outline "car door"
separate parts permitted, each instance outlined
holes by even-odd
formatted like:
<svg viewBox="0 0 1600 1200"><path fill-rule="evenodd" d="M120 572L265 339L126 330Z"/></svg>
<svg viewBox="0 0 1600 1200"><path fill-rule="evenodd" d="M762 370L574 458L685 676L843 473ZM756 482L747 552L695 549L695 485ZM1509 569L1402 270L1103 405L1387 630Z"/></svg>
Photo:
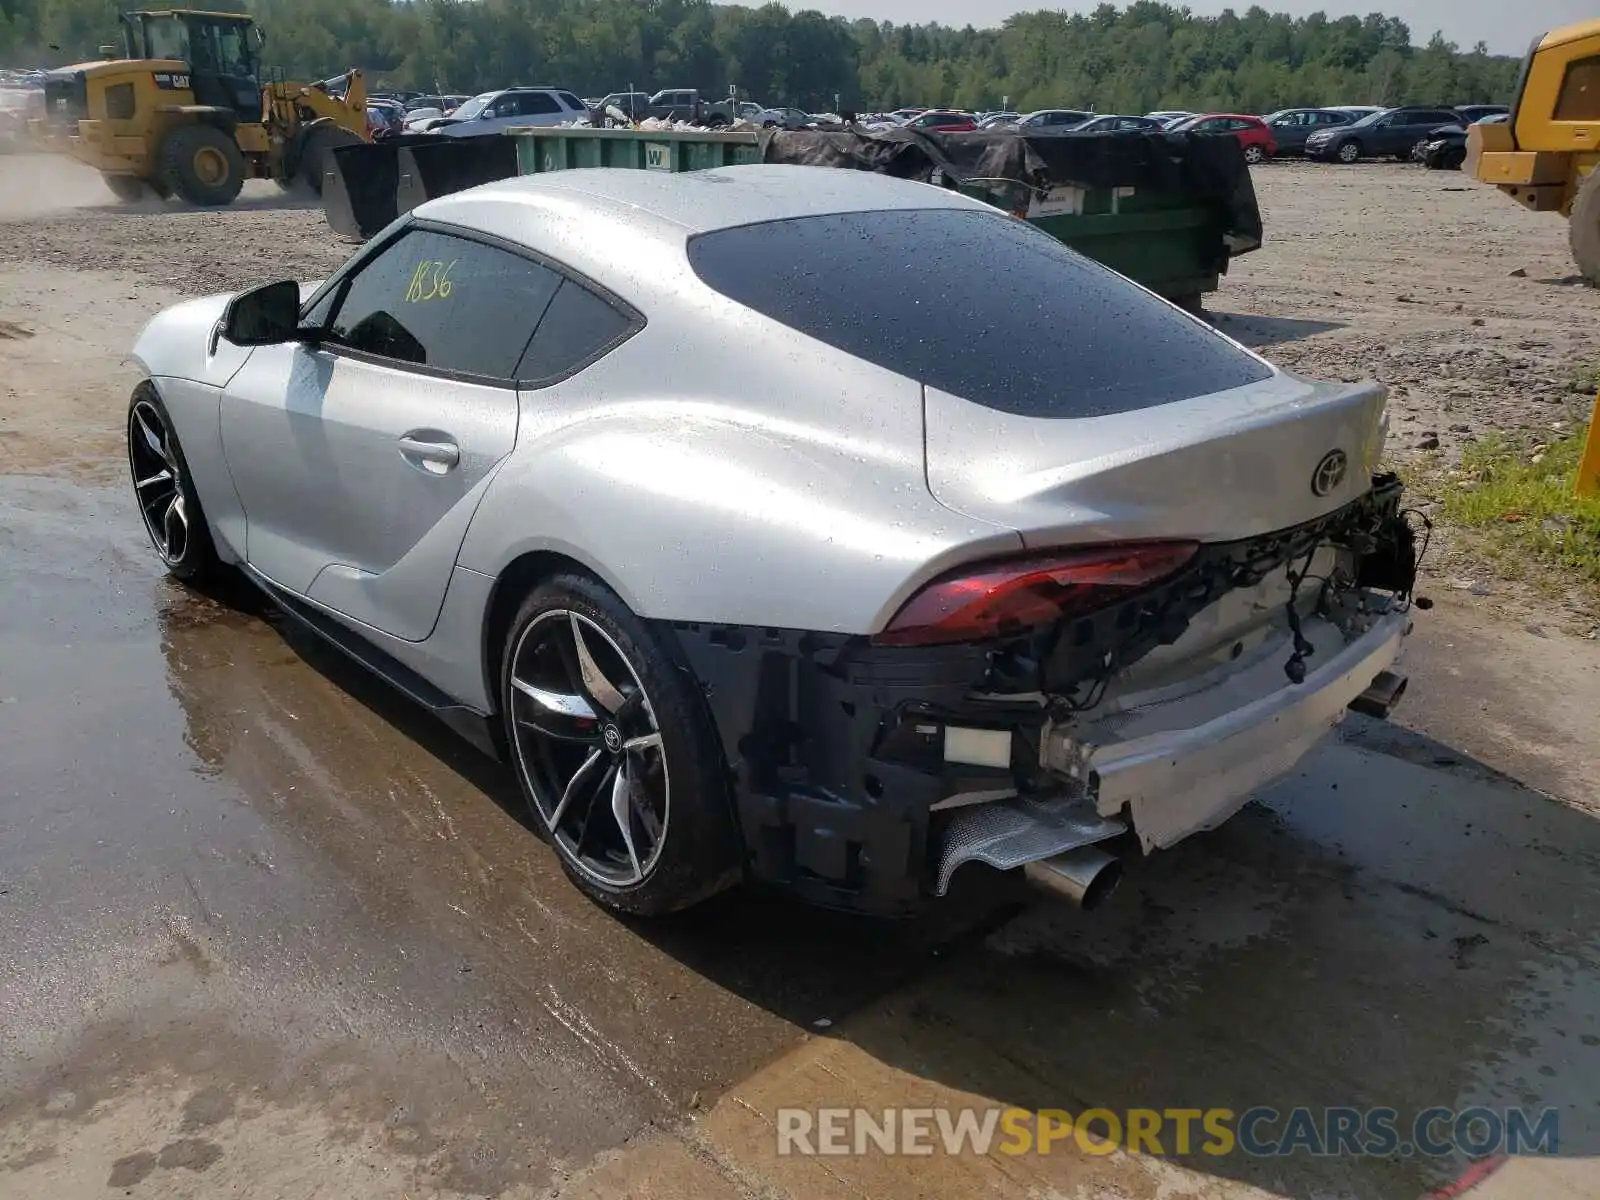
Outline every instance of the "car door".
<svg viewBox="0 0 1600 1200"><path fill-rule="evenodd" d="M290 344L258 348L224 390L221 417L223 448L246 519L245 558L250 568L287 590L399 638L422 641L433 628L463 535L488 480L515 443L518 420L515 369L561 278L543 264L454 230L418 222L363 259L315 299L305 322L320 333Z"/></svg>

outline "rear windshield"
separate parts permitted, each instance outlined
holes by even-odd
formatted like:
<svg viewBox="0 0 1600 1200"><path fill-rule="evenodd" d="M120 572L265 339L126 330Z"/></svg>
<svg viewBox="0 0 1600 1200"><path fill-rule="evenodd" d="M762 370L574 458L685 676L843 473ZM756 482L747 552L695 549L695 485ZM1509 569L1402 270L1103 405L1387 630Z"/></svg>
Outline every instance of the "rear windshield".
<svg viewBox="0 0 1600 1200"><path fill-rule="evenodd" d="M691 239L688 258L701 280L725 296L833 347L924 384L999 411L1033 417L1084 418L1136 410L1263 380L1272 373L1261 362L1115 274L1015 217L977 210L935 209L809 216L709 232Z"/></svg>

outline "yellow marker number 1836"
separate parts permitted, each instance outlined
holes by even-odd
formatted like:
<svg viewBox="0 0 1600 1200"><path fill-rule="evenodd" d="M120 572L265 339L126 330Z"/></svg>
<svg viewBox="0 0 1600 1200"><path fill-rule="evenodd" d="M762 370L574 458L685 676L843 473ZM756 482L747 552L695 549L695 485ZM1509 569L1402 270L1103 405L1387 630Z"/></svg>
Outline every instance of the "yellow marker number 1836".
<svg viewBox="0 0 1600 1200"><path fill-rule="evenodd" d="M409 303L419 303L436 299L447 299L452 295L453 285L450 276L457 260L446 263L434 260L423 260L416 266L404 299Z"/></svg>

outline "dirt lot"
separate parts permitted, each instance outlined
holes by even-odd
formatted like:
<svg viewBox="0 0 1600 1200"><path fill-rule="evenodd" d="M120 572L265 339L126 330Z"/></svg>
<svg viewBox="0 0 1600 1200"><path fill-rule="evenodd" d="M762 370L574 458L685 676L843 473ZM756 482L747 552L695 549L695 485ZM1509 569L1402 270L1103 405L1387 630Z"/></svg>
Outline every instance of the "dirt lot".
<svg viewBox="0 0 1600 1200"><path fill-rule="evenodd" d="M1107 913L1089 916L978 889L937 918L883 929L740 893L654 927L621 923L582 902L519 819L512 781L384 690L258 608L195 597L159 575L125 494L120 423L133 370L121 359L142 322L168 302L276 276L321 277L346 254L316 213L262 188L225 214L115 205L96 179L55 160L0 157L0 882L0 1197L510 1197L662 1198L1371 1197L1413 1199L1468 1169L1461 1159L1094 1154L1068 1145L1052 1156L779 1158L777 1108L997 1105L1047 1108L1557 1105L1562 1158L1505 1165L1474 1196L1600 1196L1600 884L1600 764L1591 750L1600 695L1600 647L1518 602L1444 589L1413 640L1410 694L1393 725L1358 721L1224 828L1139 865ZM1237 266L1212 306L1221 328L1308 374L1389 381L1400 457L1437 435L1444 454L1492 428L1576 420L1600 297L1569 281L1563 230L1455 177L1402 168L1271 165L1256 172L1269 243Z"/></svg>

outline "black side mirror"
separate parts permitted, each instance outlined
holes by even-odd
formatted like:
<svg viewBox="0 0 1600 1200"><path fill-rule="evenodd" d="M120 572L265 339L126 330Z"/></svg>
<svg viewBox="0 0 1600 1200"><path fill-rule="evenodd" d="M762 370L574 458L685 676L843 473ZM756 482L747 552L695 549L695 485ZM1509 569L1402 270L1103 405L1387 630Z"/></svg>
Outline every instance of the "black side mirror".
<svg viewBox="0 0 1600 1200"><path fill-rule="evenodd" d="M230 301L223 316L222 333L231 343L243 347L280 344L296 340L299 334L300 287L294 281L282 281L259 286L239 294Z"/></svg>

